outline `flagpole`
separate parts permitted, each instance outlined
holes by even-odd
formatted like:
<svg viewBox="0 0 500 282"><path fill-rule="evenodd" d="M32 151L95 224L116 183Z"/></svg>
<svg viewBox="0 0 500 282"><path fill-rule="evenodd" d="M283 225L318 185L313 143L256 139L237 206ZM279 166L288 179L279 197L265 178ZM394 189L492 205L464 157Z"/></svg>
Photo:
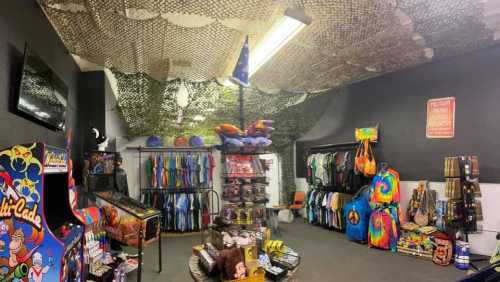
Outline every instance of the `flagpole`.
<svg viewBox="0 0 500 282"><path fill-rule="evenodd" d="M248 39L248 35L247 35L244 43L240 52L240 57L239 55L238 61L232 74L232 80L236 82L239 86L239 96L238 100L239 104L239 123L241 130L244 130L245 123L244 116L244 86L249 86L249 54Z"/></svg>
<svg viewBox="0 0 500 282"><path fill-rule="evenodd" d="M239 118L240 126L241 130L244 130L245 121L244 120L244 90L242 85L240 83L239 88Z"/></svg>

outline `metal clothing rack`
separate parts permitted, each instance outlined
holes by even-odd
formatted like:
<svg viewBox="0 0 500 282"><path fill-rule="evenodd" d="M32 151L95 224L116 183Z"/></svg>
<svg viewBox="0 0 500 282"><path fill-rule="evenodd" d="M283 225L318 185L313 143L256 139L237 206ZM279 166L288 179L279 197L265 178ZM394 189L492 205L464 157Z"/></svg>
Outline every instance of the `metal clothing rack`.
<svg viewBox="0 0 500 282"><path fill-rule="evenodd" d="M306 149L305 154L306 156L312 153L320 153L326 151L346 151L356 149L354 148L360 144L360 142L356 141L351 142L335 143L329 144L325 144L313 146ZM369 141L372 146L375 146L378 142Z"/></svg>
<svg viewBox="0 0 500 282"><path fill-rule="evenodd" d="M306 149L303 156L304 160L305 161L311 154L316 153L330 152L337 151L335 152L344 151L353 151L357 148L356 147L361 143L357 141L351 141L353 142L348 142L334 143L318 145L310 147ZM322 191L328 191L335 192L333 188L328 186L326 187L316 187L313 189L322 189ZM372 144L376 144L378 142L369 142Z"/></svg>
<svg viewBox="0 0 500 282"><path fill-rule="evenodd" d="M140 196L140 200L143 194L148 193L160 193L164 194L166 193L170 194L177 193L186 193L190 194L197 193L210 193L206 191L214 191L218 199L218 195L211 186L204 188L193 186L181 188L160 188L142 187L142 175L143 171L142 164L142 153L203 153L212 154L214 148L210 146L198 147L194 148L188 147L147 147L139 146L137 147L126 147L126 150L136 150L139 154L139 174ZM214 193L211 193L211 199L212 205L210 205L212 209L211 213L215 213L213 211ZM204 197L201 197L202 205L205 203L203 201Z"/></svg>
<svg viewBox="0 0 500 282"><path fill-rule="evenodd" d="M360 142L345 142L341 143L325 144L313 146L308 149L309 150L326 150L335 148L346 147L352 147L356 146L360 144Z"/></svg>
<svg viewBox="0 0 500 282"><path fill-rule="evenodd" d="M195 148L183 147L145 147L140 146L136 147L126 147L126 150L136 150L139 154L139 175L140 195L140 199L144 191L152 191L162 193L202 193L201 201L203 207L203 193L209 193L212 195L211 208L211 212L209 212L209 217L216 213L213 209L214 197L214 193L217 198L217 207L219 210L218 198L218 194L213 189L213 187L210 187L202 189L199 187L187 187L183 189L172 189L164 188L166 189L156 188L142 188L142 153L173 153L177 152L194 153L205 153L212 154L213 148L208 146ZM203 226L202 224L201 229L202 237L203 235ZM161 233L160 236L161 239Z"/></svg>
<svg viewBox="0 0 500 282"><path fill-rule="evenodd" d="M161 190L167 190L169 189L151 188L142 188L142 153L173 153L177 152L186 153L206 153L211 154L213 150L213 147L207 147L209 146L193 148L187 147L145 147L139 146L137 147L126 147L127 150L134 150L138 151L139 155L139 177L140 193L140 197L144 193L142 192L154 189ZM182 192L183 189L178 189L178 192ZM185 187L188 188L200 188L198 187ZM213 189L210 187L206 189Z"/></svg>

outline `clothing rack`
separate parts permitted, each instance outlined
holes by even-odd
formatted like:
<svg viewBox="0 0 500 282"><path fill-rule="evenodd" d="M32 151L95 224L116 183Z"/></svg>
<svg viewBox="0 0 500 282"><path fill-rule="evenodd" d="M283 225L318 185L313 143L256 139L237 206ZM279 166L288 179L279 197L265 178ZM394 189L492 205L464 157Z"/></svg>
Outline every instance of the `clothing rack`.
<svg viewBox="0 0 500 282"><path fill-rule="evenodd" d="M138 151L139 155L139 179L141 195L142 197L143 192L141 191L146 190L144 191L156 189L160 190L161 188L142 187L142 180L143 176L142 175L143 171L142 164L142 153L203 153L212 154L213 147L207 147L209 146L192 148L188 147L145 147L140 146L136 147L126 147L127 150L134 150ZM185 189L196 188L198 187L183 187L178 190ZM211 185L208 189L212 189ZM173 188L165 188L168 190Z"/></svg>
<svg viewBox="0 0 500 282"><path fill-rule="evenodd" d="M359 145L359 142L345 142L341 143L325 144L313 146L308 149L310 150L324 150L341 147L351 147Z"/></svg>
<svg viewBox="0 0 500 282"><path fill-rule="evenodd" d="M354 160L357 146L361 143L357 142L343 142L345 143L326 144L314 146L307 149L304 155L304 161L308 163L306 164L307 172L307 182L315 188L323 189L328 192L344 192L348 194L353 194L364 185L368 184L368 180L363 176L354 172ZM333 153L333 156L319 157L321 165L317 167L318 174L312 171L317 168L312 163L314 159L318 160L318 156L313 155L329 155ZM324 170L324 173L318 172ZM343 152L344 155L340 156Z"/></svg>
<svg viewBox="0 0 500 282"><path fill-rule="evenodd" d="M194 148L188 147L147 147L139 146L137 147L126 147L126 150L136 150L139 152L208 152L206 153L211 152L213 151L213 147L209 146L199 147Z"/></svg>
<svg viewBox="0 0 500 282"><path fill-rule="evenodd" d="M211 218L213 214L220 212L218 211L214 211L214 194L218 199L218 195L213 189L213 181L209 181L202 187L198 185L194 186L190 185L190 186L175 187L161 187L161 184L157 187L143 187L143 168L142 161L144 153L173 154L209 154L211 156L214 148L209 146L192 148L190 147L147 147L139 146L137 147L126 147L126 150L133 150L138 152L139 156L138 160L139 164L140 199L144 197L144 200L156 202L158 195L163 199L170 197L166 195L183 194L187 195L192 194L200 194L199 196L200 204L199 217L204 218L207 214ZM203 222L199 227L200 231L206 226ZM150 198L146 200L146 196L154 197L154 201ZM166 226L162 225L162 231L166 231ZM167 221L164 218L162 222ZM167 213L163 210L164 215ZM219 208L217 202L217 210ZM205 208L209 210L204 210Z"/></svg>
<svg viewBox="0 0 500 282"><path fill-rule="evenodd" d="M305 154L306 156L312 153L320 153L326 151L341 151L352 150L361 143L357 141L352 142L335 143L318 145L307 148ZM370 141L370 144L373 146L377 144L377 142Z"/></svg>
<svg viewBox="0 0 500 282"><path fill-rule="evenodd" d="M311 224L323 227L333 231L343 232L345 228L344 209L345 204L352 199L352 195L346 193L334 191L329 189L313 188L307 192L306 201L307 220ZM335 211L331 208L335 206ZM338 196L334 197L335 193Z"/></svg>
<svg viewBox="0 0 500 282"><path fill-rule="evenodd" d="M141 193L189 193L203 193L203 190L211 190L209 189L204 189L196 187L191 187L189 188L174 189L168 188L164 189L158 188L143 188L141 189Z"/></svg>

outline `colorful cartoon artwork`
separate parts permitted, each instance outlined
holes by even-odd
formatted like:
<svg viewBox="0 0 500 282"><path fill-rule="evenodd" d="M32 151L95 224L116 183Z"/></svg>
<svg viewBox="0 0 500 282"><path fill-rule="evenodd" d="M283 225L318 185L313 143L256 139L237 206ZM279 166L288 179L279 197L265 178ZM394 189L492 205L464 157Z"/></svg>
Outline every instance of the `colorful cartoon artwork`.
<svg viewBox="0 0 500 282"><path fill-rule="evenodd" d="M5 169L1 164L0 167L0 188L3 195L3 197L10 198L12 198L17 201L19 199L19 195L16 190L13 186L14 184L12 179Z"/></svg>
<svg viewBox="0 0 500 282"><path fill-rule="evenodd" d="M46 146L40 142L27 145L16 145L0 152L0 282L50 282L61 281L61 263L64 252L64 243L50 233L42 212L43 202L43 188L44 166L42 162Z"/></svg>
<svg viewBox="0 0 500 282"><path fill-rule="evenodd" d="M51 265L49 264L44 266L43 263L43 255L39 252L35 252L33 255L33 266L29 269L28 276L29 279L32 279L33 282L41 282L43 281L43 277L50 269ZM53 261L49 263L53 263Z"/></svg>
<svg viewBox="0 0 500 282"><path fill-rule="evenodd" d="M37 143L33 143L30 147L28 147L21 145L16 145L9 149L0 152L0 157L5 155L10 158L10 166L14 169L18 170L20 172L26 172L31 165L34 165L38 167L38 174L40 175L42 172L42 165L38 159L33 156L32 150L36 147ZM18 162L21 162L21 165L19 166Z"/></svg>
<svg viewBox="0 0 500 282"><path fill-rule="evenodd" d="M125 244L131 246L137 247L139 241L138 234L138 230L140 230L142 222L136 218L132 216L120 209L112 205L101 202L106 225L105 229L106 229L112 238Z"/></svg>
<svg viewBox="0 0 500 282"><path fill-rule="evenodd" d="M117 192L104 191L96 193L96 205L101 208L102 214L104 221L104 226L110 237L127 245L137 247L139 242L139 230L145 230L143 244L146 245L158 239L160 233L159 224L159 217L161 212L155 209L145 207L137 201Z"/></svg>
<svg viewBox="0 0 500 282"><path fill-rule="evenodd" d="M348 218L349 222L353 225L355 225L359 224L360 220L360 216L358 212L354 210L350 210L348 214Z"/></svg>
<svg viewBox="0 0 500 282"><path fill-rule="evenodd" d="M27 202L36 202L38 203L40 199L40 194L36 191L35 186L38 182L38 181L34 182L29 179L27 175L22 179L16 179L12 182L15 186L18 193L26 198Z"/></svg>
<svg viewBox="0 0 500 282"><path fill-rule="evenodd" d="M44 156L44 173L59 173L68 172L68 158L66 150L59 148L54 147L46 146Z"/></svg>

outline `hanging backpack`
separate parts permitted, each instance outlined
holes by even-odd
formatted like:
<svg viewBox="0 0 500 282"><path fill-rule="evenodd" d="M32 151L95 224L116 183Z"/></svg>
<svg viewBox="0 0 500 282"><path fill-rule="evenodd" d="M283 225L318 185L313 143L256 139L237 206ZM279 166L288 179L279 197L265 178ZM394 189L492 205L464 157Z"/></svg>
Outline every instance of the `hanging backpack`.
<svg viewBox="0 0 500 282"><path fill-rule="evenodd" d="M369 203L369 186L363 186L356 194L351 202L347 203L344 208L344 214L346 225L345 232L347 237L351 240L365 243L368 239L368 225L371 211Z"/></svg>

